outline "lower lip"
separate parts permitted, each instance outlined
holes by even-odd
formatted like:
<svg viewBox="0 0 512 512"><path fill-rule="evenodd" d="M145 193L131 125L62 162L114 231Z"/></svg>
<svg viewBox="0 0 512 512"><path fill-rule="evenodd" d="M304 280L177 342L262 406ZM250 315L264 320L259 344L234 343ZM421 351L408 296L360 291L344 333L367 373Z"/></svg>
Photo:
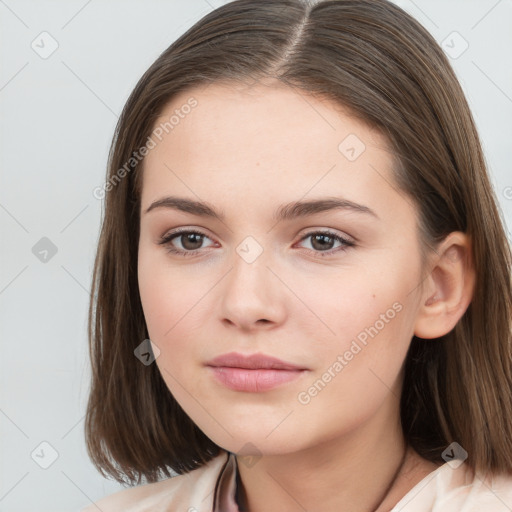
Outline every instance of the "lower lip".
<svg viewBox="0 0 512 512"><path fill-rule="evenodd" d="M210 367L215 377L223 384L229 388L236 391L253 392L260 392L270 390L297 378L306 370L289 370L267 369L249 369L230 367Z"/></svg>

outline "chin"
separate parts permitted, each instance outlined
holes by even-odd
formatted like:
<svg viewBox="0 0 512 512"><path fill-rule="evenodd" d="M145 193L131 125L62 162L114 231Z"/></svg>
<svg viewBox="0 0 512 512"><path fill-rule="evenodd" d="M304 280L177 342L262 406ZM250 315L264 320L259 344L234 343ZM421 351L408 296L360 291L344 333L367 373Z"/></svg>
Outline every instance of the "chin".
<svg viewBox="0 0 512 512"><path fill-rule="evenodd" d="M221 433L218 428L213 432L201 429L215 444L228 451L243 456L281 455L298 451L303 448L303 444L302 439L298 439L295 430L295 434L287 429L284 429L279 432L275 431L268 435L268 431L260 429L256 421L256 425L247 426L241 425L237 426L236 430L228 427L229 435L223 429Z"/></svg>

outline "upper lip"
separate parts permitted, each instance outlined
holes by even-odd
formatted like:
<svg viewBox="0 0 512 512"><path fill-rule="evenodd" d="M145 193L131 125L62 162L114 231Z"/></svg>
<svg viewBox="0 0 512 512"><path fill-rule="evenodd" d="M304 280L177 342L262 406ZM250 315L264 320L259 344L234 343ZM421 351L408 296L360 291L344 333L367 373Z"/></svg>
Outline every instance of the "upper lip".
<svg viewBox="0 0 512 512"><path fill-rule="evenodd" d="M206 363L207 366L222 367L229 367L251 369L268 369L291 370L305 370L306 368L290 363L281 360L274 357L263 354L252 354L248 355L232 352L214 358Z"/></svg>

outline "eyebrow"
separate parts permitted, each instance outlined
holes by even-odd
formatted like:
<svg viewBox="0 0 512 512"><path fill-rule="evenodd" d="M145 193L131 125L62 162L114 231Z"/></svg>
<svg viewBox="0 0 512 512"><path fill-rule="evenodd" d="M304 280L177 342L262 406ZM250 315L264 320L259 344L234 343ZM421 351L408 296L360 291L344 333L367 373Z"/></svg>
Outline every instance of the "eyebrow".
<svg viewBox="0 0 512 512"><path fill-rule="evenodd" d="M322 198L304 201L297 201L282 205L278 207L273 216L274 221L283 221L301 217L305 217L319 213L334 210L347 210L353 212L367 214L373 216L378 219L378 215L368 207L343 198L331 197ZM224 223L225 215L222 211L216 211L214 207L208 203L175 196L167 196L155 201L145 210L145 214L153 210L161 208L173 209L192 214L197 216L215 218Z"/></svg>

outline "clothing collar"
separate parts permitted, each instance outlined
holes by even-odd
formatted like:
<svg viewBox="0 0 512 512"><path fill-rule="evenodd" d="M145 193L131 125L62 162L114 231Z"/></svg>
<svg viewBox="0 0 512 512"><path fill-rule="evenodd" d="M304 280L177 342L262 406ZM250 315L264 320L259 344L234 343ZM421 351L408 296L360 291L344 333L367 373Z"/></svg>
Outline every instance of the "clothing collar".
<svg viewBox="0 0 512 512"><path fill-rule="evenodd" d="M213 512L244 512L244 509L240 507L240 495L241 483L235 454L231 452L227 452L227 459L223 467L220 472L215 488Z"/></svg>

